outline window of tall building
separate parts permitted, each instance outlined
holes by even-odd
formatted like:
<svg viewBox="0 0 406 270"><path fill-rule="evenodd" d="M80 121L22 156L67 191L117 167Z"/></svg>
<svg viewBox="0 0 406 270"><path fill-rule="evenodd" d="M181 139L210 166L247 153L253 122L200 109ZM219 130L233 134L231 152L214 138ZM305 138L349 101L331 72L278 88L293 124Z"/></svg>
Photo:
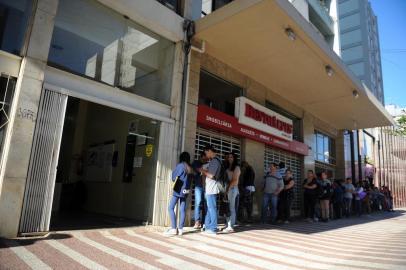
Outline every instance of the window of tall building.
<svg viewBox="0 0 406 270"><path fill-rule="evenodd" d="M29 19L31 15L33 1L29 0L0 0L0 49L13 54L20 55L22 49L27 28Z"/></svg>
<svg viewBox="0 0 406 270"><path fill-rule="evenodd" d="M318 131L315 131L314 138L314 156L315 160L321 162L335 165L336 161L335 140L327 135L322 133Z"/></svg>
<svg viewBox="0 0 406 270"><path fill-rule="evenodd" d="M199 94L199 104L203 104L212 108L230 115L234 116L235 112L235 99L243 95L243 89L240 87L222 79L206 71L202 70L200 73Z"/></svg>
<svg viewBox="0 0 406 270"><path fill-rule="evenodd" d="M171 86L174 56L174 43L152 32L138 24L113 11L93 0L60 0L55 22L48 61L50 65L93 79L135 94L168 104L170 100Z"/></svg>
<svg viewBox="0 0 406 270"><path fill-rule="evenodd" d="M179 14L180 14L181 0L156 0L159 2L170 9Z"/></svg>

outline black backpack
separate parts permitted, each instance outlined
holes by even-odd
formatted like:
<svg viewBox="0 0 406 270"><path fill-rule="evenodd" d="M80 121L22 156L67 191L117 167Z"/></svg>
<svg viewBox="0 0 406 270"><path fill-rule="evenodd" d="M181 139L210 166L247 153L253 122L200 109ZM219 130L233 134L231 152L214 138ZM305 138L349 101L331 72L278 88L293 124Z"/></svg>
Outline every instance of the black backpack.
<svg viewBox="0 0 406 270"><path fill-rule="evenodd" d="M218 170L218 172L215 176L216 183L220 193L226 193L226 191L230 181L229 181L227 173L223 163L218 157L215 157L215 158L220 165L220 170Z"/></svg>

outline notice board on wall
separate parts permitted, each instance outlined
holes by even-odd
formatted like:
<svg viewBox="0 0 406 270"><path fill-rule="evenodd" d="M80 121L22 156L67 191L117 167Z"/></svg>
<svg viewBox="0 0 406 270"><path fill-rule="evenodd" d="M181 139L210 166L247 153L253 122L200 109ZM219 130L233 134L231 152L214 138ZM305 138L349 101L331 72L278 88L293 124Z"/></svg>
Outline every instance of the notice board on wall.
<svg viewBox="0 0 406 270"><path fill-rule="evenodd" d="M112 182L113 159L115 150L115 143L113 142L111 143L107 143L89 147L86 153L86 181L103 182Z"/></svg>

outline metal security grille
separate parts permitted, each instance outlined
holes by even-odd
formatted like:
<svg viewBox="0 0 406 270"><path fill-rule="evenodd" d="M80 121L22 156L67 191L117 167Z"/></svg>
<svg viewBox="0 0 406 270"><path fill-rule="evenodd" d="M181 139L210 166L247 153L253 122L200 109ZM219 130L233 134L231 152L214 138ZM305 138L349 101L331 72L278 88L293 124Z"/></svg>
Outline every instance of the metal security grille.
<svg viewBox="0 0 406 270"><path fill-rule="evenodd" d="M13 100L16 82L16 78L9 76L11 75L0 74L0 153L3 154L3 147L5 143L5 139L8 125L10 120L10 115L9 115L11 107ZM1 169L1 162L0 167Z"/></svg>
<svg viewBox="0 0 406 270"><path fill-rule="evenodd" d="M241 156L241 142L238 138L222 133L215 131L208 130L200 128L197 128L195 146L195 159L198 159L200 154L203 150L205 146L209 145L213 145L218 151L218 156L223 160L225 155L228 153L233 152L240 158Z"/></svg>
<svg viewBox="0 0 406 270"><path fill-rule="evenodd" d="M292 204L292 208L296 213L301 210L302 187L301 183L302 183L303 174L302 169L303 160L301 156L297 154L277 149L272 148L267 146L265 149L264 168L266 171L269 167L269 164L273 162L279 164L279 162L284 162L286 167L292 169L293 175L295 182L294 193L295 191L295 198Z"/></svg>
<svg viewBox="0 0 406 270"><path fill-rule="evenodd" d="M44 89L41 96L37 117L31 153L24 198L22 214L19 230L20 233L44 232L49 230L49 226L53 196L59 150L64 120L67 100L67 96L59 93Z"/></svg>

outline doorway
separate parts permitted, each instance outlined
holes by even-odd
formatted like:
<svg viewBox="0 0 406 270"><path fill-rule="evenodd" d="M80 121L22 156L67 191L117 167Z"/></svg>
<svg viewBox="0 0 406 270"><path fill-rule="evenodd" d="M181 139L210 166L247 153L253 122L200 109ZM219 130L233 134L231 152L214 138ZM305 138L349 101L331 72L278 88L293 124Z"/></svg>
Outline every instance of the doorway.
<svg viewBox="0 0 406 270"><path fill-rule="evenodd" d="M144 117L77 98L69 97L67 105L58 162L50 230L100 228L138 225L152 222L155 185L156 166L159 126L157 121Z"/></svg>

